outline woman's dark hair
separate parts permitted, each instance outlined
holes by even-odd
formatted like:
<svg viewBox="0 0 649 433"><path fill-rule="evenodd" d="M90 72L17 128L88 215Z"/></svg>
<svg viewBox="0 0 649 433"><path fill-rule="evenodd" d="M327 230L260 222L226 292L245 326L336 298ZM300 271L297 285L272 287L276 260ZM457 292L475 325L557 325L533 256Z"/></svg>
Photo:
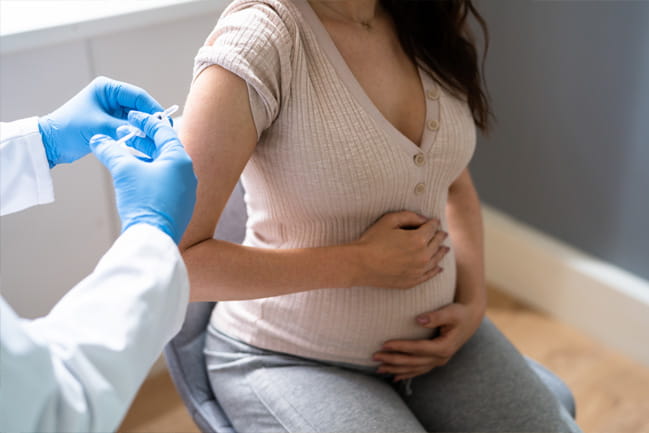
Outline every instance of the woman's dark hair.
<svg viewBox="0 0 649 433"><path fill-rule="evenodd" d="M482 65L488 48L488 30L484 20L474 7L471 0L381 0L382 4L391 15L395 23L399 38L406 53L414 60L421 62L423 67L441 80L444 87L455 94L460 94L466 98L476 124L482 130L487 132L491 113L486 93L483 89L484 80L481 76L477 52L467 22L468 17L471 13L481 27L484 34L485 47Z"/></svg>

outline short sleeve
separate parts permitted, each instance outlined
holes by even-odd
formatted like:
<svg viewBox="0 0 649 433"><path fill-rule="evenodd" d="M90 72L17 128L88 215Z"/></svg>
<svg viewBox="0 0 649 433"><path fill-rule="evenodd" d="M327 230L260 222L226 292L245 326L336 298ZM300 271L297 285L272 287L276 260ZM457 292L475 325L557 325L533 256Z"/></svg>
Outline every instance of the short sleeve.
<svg viewBox="0 0 649 433"><path fill-rule="evenodd" d="M194 63L194 79L206 68L212 65L218 65L242 78L247 84L251 109L258 136L273 123L280 111L282 103L288 97L292 72L292 55L294 38L290 31L292 27L289 13L279 0L246 0L233 2L224 12L203 46L199 50Z"/></svg>

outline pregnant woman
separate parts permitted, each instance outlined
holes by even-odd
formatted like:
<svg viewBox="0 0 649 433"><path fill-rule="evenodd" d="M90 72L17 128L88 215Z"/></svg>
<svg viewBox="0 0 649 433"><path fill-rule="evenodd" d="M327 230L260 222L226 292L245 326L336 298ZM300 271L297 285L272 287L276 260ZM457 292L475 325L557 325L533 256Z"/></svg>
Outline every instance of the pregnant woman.
<svg viewBox="0 0 649 433"><path fill-rule="evenodd" d="M213 390L237 432L295 432L578 431L577 426L505 337L484 317L485 305L481 209L467 166L475 148L475 127L486 128L489 110L482 90L475 50L466 33L466 16L478 16L470 1L344 0L235 0L226 10L196 57L194 80L185 109L182 140L192 158L199 181L196 209L181 246L189 270L193 300L219 301L212 316L204 349ZM228 197L241 175L249 218L243 246L211 239Z"/></svg>

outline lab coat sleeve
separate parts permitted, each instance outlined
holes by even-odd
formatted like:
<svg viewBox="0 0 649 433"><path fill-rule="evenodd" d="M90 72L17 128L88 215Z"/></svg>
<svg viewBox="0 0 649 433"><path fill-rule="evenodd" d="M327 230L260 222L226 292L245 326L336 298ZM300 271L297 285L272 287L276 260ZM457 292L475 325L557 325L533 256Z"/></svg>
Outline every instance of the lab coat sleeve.
<svg viewBox="0 0 649 433"><path fill-rule="evenodd" d="M45 317L31 321L19 319L6 303L1 302L1 328L0 431L21 432L110 432L117 428L143 380L165 344L180 328L187 308L189 283L186 269L175 243L164 232L145 224L138 224L125 231L98 264L94 272L75 287Z"/></svg>
<svg viewBox="0 0 649 433"><path fill-rule="evenodd" d="M0 216L19 211L37 204L51 203L54 199L54 195L49 166L38 126L38 118L34 117L13 122L0 122Z"/></svg>

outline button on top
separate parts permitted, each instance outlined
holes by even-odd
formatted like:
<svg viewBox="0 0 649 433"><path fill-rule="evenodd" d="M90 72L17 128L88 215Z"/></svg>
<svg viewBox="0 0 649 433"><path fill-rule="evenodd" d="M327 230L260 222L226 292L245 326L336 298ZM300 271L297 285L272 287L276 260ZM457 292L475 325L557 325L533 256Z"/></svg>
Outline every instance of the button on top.
<svg viewBox="0 0 649 433"><path fill-rule="evenodd" d="M420 167L424 165L425 163L425 157L423 153L419 153L414 156L414 161L415 165Z"/></svg>
<svg viewBox="0 0 649 433"><path fill-rule="evenodd" d="M438 130L440 126L438 121L434 119L432 120L430 120L427 125L428 129L433 130L431 131L436 131Z"/></svg>
<svg viewBox="0 0 649 433"><path fill-rule="evenodd" d="M416 195L420 195L424 193L425 189L425 185L422 183L420 183L416 185L414 191Z"/></svg>
<svg viewBox="0 0 649 433"><path fill-rule="evenodd" d="M427 95L428 99L432 100L436 100L439 99L440 95L440 91L439 88L435 87L436 88L432 88L427 91Z"/></svg>

